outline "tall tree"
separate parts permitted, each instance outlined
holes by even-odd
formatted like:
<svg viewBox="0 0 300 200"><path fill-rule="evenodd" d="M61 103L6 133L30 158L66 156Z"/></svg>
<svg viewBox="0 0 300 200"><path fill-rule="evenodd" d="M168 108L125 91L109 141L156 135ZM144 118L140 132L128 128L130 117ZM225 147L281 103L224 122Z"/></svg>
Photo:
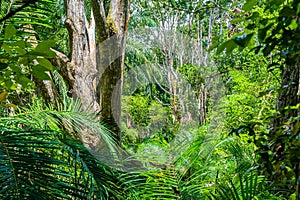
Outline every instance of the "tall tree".
<svg viewBox="0 0 300 200"><path fill-rule="evenodd" d="M64 65L60 66L61 71L70 86L72 96L81 100L84 109L90 108L92 112L101 112L102 120L114 127L116 140L119 141L119 137L117 125L120 118L120 107L121 91L125 50L126 35L128 26L129 14L129 0L123 0L119 1L115 0L107 1L101 1L91 0L91 8L90 13L86 13L87 6L84 0L65 0L66 18L65 23L69 33L71 55L69 60L64 56L57 52L58 56ZM87 19L87 14L90 14L90 19Z"/></svg>

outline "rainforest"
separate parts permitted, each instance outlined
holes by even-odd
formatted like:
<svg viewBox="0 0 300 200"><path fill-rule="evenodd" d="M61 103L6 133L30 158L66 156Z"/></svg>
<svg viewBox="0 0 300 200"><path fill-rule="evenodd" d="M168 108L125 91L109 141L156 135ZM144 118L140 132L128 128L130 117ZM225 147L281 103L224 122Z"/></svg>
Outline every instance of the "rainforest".
<svg viewBox="0 0 300 200"><path fill-rule="evenodd" d="M176 200L300 200L300 2L295 0L77 0L0 0L0 199L7 200L91 200L95 199L130 200L158 199Z"/></svg>

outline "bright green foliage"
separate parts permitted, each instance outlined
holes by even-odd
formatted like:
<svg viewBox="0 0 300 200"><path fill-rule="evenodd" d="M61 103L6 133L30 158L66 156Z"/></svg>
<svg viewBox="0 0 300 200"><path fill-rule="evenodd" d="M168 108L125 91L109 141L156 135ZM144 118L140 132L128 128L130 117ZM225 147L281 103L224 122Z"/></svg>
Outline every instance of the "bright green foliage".
<svg viewBox="0 0 300 200"><path fill-rule="evenodd" d="M34 48L31 43L24 41L19 37L15 36L17 31L14 26L8 25L5 29L4 39L3 37L1 41L0 58L1 73L0 76L0 86L2 90L20 90L19 84L24 88L32 84L32 80L30 80L30 74L34 75L37 78L43 80L49 80L50 78L47 73L48 72L53 70L54 68L48 59L55 57L55 53L49 48L56 42L52 41L44 41L40 43Z"/></svg>
<svg viewBox="0 0 300 200"><path fill-rule="evenodd" d="M224 62L219 66L220 70L225 70L224 67L228 67L224 73L224 78L226 82L228 90L228 95L223 99L224 101L220 106L224 108L227 116L225 124L226 128L235 128L242 127L247 124L252 124L252 129L256 125L262 127L268 124L268 118L274 114L277 90L275 89L279 87L279 73L277 69L270 73L267 68L267 62L262 55L256 55L252 53L241 53L240 55L247 57L243 59L234 60L233 56L229 57L230 61L224 61L225 58L218 58ZM228 59L227 55L226 59Z"/></svg>
<svg viewBox="0 0 300 200"><path fill-rule="evenodd" d="M298 116L296 107L299 102L299 98L295 98L299 91L298 86L299 82L297 77L299 66L299 56L300 22L299 24L300 5L299 1L286 1L282 0L266 1L258 1L248 0L242 8L242 11L233 23L239 27L242 32L236 34L218 47L218 53L222 52L226 49L227 54L234 52L233 50L238 47L242 50L249 49L257 54L264 56L268 61L268 68L271 73L277 70L281 72L280 88L276 85L266 90L261 92L263 101L273 91L278 92L277 109L276 117L270 116L269 122L272 126L270 131L257 132L253 131L258 139L255 143L261 156L261 164L264 168L265 172L275 181L278 187L286 188L287 196L292 193L297 189L297 198L300 198L299 187L300 189L299 172L299 157L295 151L298 147L298 141L299 129L296 120ZM248 123L247 128L253 130L253 124ZM296 109L289 109L292 105ZM292 78L295 74L297 78ZM266 119L264 124L268 124Z"/></svg>
<svg viewBox="0 0 300 200"><path fill-rule="evenodd" d="M196 93L199 92L200 85L204 83L203 76L204 75L200 72L205 70L200 70L201 67L192 65L183 64L183 65L178 67L178 71L182 76L183 74L184 79L191 85L193 89Z"/></svg>
<svg viewBox="0 0 300 200"><path fill-rule="evenodd" d="M124 131L123 139L124 145L128 147L129 150L133 150L134 152L144 156L150 157L154 154L150 151L156 152L155 151L159 150L161 154L165 154L161 151L165 151L168 144L165 139L167 133L163 130L168 127L168 108L163 106L159 103L139 94L133 96L127 97L123 97L123 113L127 113L123 115L124 121L122 127ZM154 155L157 155L157 151Z"/></svg>
<svg viewBox="0 0 300 200"><path fill-rule="evenodd" d="M150 122L150 115L149 117L150 112L149 108L150 104L149 99L140 95L136 95L138 96L131 96L129 101L128 110L129 113L131 118L136 125L143 127L147 126Z"/></svg>

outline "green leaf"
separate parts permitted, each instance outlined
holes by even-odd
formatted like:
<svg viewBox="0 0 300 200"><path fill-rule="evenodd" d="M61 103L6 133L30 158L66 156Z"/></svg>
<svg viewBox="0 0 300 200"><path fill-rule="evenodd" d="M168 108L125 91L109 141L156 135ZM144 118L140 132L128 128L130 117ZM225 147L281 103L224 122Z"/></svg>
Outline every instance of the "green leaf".
<svg viewBox="0 0 300 200"><path fill-rule="evenodd" d="M244 34L240 36L235 37L234 40L235 43L242 47L246 47L248 46L250 42L253 37L254 34L253 33L249 34L245 34L247 33Z"/></svg>
<svg viewBox="0 0 300 200"><path fill-rule="evenodd" d="M226 46L226 55L227 55L231 54L233 50L237 47L236 43L232 40L229 40Z"/></svg>
<svg viewBox="0 0 300 200"><path fill-rule="evenodd" d="M0 70L2 70L8 67L8 64L6 63L2 63L1 61L0 66Z"/></svg>
<svg viewBox="0 0 300 200"><path fill-rule="evenodd" d="M25 55L27 53L25 49L21 48L16 48L15 50L17 51L19 56L21 55Z"/></svg>
<svg viewBox="0 0 300 200"><path fill-rule="evenodd" d="M32 71L32 75L41 80L50 80L50 78L48 74L47 74L45 70L39 70L42 68L38 67L40 65L37 65L33 67Z"/></svg>
<svg viewBox="0 0 300 200"><path fill-rule="evenodd" d="M229 40L225 42L220 45L217 50L217 54L218 54L225 50L226 48L226 55L228 55L232 53L233 49L235 49L237 46L233 40Z"/></svg>
<svg viewBox="0 0 300 200"><path fill-rule="evenodd" d="M11 64L10 67L13 72L18 73L20 74L22 70L22 68L18 65Z"/></svg>
<svg viewBox="0 0 300 200"><path fill-rule="evenodd" d="M221 42L216 42L212 44L208 49L208 51L211 51L217 47L220 43Z"/></svg>
<svg viewBox="0 0 300 200"><path fill-rule="evenodd" d="M56 56L56 54L50 49L55 43L55 41L53 40L47 40L45 41L44 41L39 44L38 45L34 50L29 53L31 55L38 56L42 56L46 58L52 58Z"/></svg>
<svg viewBox="0 0 300 200"><path fill-rule="evenodd" d="M19 41L11 43L12 45L17 46L23 49L27 48L26 47L25 41Z"/></svg>
<svg viewBox="0 0 300 200"><path fill-rule="evenodd" d="M29 62L29 58L27 57L20 57L18 61L19 64L22 64L27 66Z"/></svg>
<svg viewBox="0 0 300 200"><path fill-rule="evenodd" d="M245 19L243 18L235 18L231 20L231 23L239 23L245 21Z"/></svg>
<svg viewBox="0 0 300 200"><path fill-rule="evenodd" d="M1 48L5 50L9 55L12 55L12 51L10 47L8 47L10 46L6 44L2 44Z"/></svg>
<svg viewBox="0 0 300 200"><path fill-rule="evenodd" d="M16 28L12 25L11 24L7 26L6 27L4 31L4 39L9 39L13 37L16 33L17 32Z"/></svg>
<svg viewBox="0 0 300 200"><path fill-rule="evenodd" d="M20 76L18 80L17 79L18 83L20 83L23 87L27 87L28 84L32 82L30 79L23 75L21 76Z"/></svg>
<svg viewBox="0 0 300 200"><path fill-rule="evenodd" d="M296 30L297 29L299 25L297 23L295 19L292 19L292 20L289 26L287 26L291 29L289 30Z"/></svg>
<svg viewBox="0 0 300 200"><path fill-rule="evenodd" d="M37 58L38 63L44 67L49 70L53 70L54 69L53 66L49 60L44 58Z"/></svg>
<svg viewBox="0 0 300 200"><path fill-rule="evenodd" d="M43 42L39 43L35 50L37 51L41 51L50 50L50 49L55 43L55 41L53 40L48 40L44 41L41 41Z"/></svg>
<svg viewBox="0 0 300 200"><path fill-rule="evenodd" d="M242 10L244 10L246 12L250 11L255 4L256 4L256 0L247 0L247 2L243 5Z"/></svg>
<svg viewBox="0 0 300 200"><path fill-rule="evenodd" d="M51 71L42 65L38 64L36 66L35 64L32 68L37 70L40 71Z"/></svg>
<svg viewBox="0 0 300 200"><path fill-rule="evenodd" d="M31 55L35 57L38 56L42 56L46 58L53 58L57 55L52 51L51 50L43 51L38 51L34 50L30 52L29 51L29 55Z"/></svg>
<svg viewBox="0 0 300 200"><path fill-rule="evenodd" d="M14 83L10 80L5 80L4 83L5 87L9 89L10 89L13 84Z"/></svg>
<svg viewBox="0 0 300 200"><path fill-rule="evenodd" d="M258 39L261 43L265 38L266 36L266 32L269 30L266 28L262 28L264 29L259 29L258 32Z"/></svg>
<svg viewBox="0 0 300 200"><path fill-rule="evenodd" d="M225 50L227 43L231 40L229 40L223 43L217 48L217 52L215 53L219 54L223 51Z"/></svg>

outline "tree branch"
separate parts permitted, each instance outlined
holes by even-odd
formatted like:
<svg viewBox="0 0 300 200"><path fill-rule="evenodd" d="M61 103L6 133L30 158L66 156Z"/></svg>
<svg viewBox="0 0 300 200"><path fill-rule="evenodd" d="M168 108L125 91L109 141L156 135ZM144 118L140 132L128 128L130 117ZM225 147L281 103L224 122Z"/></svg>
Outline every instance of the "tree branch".
<svg viewBox="0 0 300 200"><path fill-rule="evenodd" d="M104 8L103 1L101 0L91 0L91 3L94 16L95 20L97 34L98 38L98 42L100 43L106 40L109 36L109 32L106 21L105 9Z"/></svg>

